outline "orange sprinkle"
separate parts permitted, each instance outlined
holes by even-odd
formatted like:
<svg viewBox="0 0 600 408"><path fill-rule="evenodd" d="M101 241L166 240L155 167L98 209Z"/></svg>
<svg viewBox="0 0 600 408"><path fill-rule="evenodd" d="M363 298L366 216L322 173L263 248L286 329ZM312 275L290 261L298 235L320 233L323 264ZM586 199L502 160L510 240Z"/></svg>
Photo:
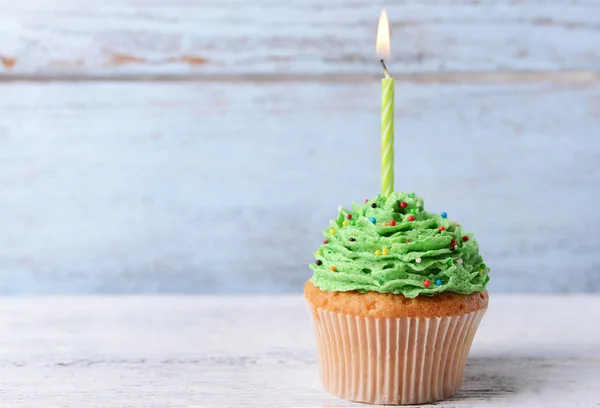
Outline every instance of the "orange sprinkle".
<svg viewBox="0 0 600 408"><path fill-rule="evenodd" d="M330 270L334 272L337 271L336 267L334 266L332 266L331 265Z"/></svg>

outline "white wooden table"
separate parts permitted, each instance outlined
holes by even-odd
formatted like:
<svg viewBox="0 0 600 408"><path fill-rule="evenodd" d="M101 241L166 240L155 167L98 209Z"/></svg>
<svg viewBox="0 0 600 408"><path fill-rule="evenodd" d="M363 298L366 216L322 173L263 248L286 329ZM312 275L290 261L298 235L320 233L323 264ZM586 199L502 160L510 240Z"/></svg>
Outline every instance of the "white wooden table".
<svg viewBox="0 0 600 408"><path fill-rule="evenodd" d="M320 386L312 331L302 297L294 296L200 297L37 297L0 299L0 406L5 407L347 407L360 405L341 401L324 393ZM437 405L445 407L570 406L597 407L600 403L600 296L492 295L491 305L476 337L468 363L463 389L456 398Z"/></svg>

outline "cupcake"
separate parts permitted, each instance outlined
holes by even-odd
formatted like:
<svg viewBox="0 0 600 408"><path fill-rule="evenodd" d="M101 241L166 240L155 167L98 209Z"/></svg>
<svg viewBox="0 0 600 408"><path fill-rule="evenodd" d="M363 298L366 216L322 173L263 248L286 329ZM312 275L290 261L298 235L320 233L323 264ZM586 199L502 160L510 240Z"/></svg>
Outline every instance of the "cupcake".
<svg viewBox="0 0 600 408"><path fill-rule="evenodd" d="M341 208L338 215L323 232L325 240L315 254L316 262L310 265L314 275L306 282L304 289L315 331L322 383L326 391L342 399L375 404L422 404L449 398L460 390L468 353L478 326L487 308L489 298L486 289L489 271L480 254L477 241L444 213L425 212L423 200L412 193L392 193L389 197L379 196L360 205L354 204L351 210Z"/></svg>

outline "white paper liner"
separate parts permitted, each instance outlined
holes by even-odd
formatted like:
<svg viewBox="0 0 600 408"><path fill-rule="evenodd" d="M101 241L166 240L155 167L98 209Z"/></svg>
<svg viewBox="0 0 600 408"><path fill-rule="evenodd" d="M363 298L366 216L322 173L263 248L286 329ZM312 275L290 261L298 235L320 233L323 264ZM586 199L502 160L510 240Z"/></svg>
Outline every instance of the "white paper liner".
<svg viewBox="0 0 600 408"><path fill-rule="evenodd" d="M487 309L483 309L466 314L445 317L391 318L360 317L331 312L318 308L316 317L311 306L311 314L315 330L322 382L326 391L342 399L375 404L420 404L446 399L456 394L461 386L467 357L477 328Z"/></svg>

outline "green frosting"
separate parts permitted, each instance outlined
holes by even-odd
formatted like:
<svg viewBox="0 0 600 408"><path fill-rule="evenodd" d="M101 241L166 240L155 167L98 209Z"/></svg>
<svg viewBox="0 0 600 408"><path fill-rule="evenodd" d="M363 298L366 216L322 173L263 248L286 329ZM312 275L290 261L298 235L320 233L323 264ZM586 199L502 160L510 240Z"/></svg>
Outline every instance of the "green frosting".
<svg viewBox="0 0 600 408"><path fill-rule="evenodd" d="M483 263L478 244L471 234L463 232L461 227L455 222L436 214L425 211L422 199L413 193L395 193L387 197L379 196L361 205L353 204L351 211L342 208L338 215L322 233L326 240L315 254L316 263L309 266L314 272L312 280L314 285L325 291L353 291L401 294L409 298L424 295L432 296L437 292L451 292L467 294L484 290L489 279L489 268ZM388 225L393 220L396 226ZM403 201L407 207L402 208Z"/></svg>

